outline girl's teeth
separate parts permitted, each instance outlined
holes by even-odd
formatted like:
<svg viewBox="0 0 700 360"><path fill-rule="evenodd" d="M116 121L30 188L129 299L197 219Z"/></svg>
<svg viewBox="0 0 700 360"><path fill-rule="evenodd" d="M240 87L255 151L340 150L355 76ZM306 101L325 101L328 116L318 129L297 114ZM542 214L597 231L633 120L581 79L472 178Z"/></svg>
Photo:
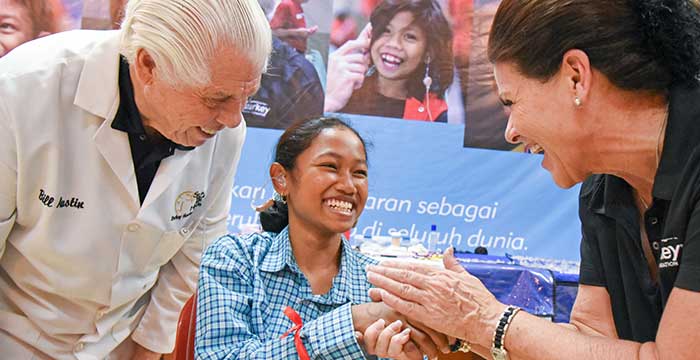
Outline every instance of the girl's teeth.
<svg viewBox="0 0 700 360"><path fill-rule="evenodd" d="M329 206L336 208L340 210L346 210L348 211L352 209L352 204L348 202L341 201L335 200L328 200Z"/></svg>

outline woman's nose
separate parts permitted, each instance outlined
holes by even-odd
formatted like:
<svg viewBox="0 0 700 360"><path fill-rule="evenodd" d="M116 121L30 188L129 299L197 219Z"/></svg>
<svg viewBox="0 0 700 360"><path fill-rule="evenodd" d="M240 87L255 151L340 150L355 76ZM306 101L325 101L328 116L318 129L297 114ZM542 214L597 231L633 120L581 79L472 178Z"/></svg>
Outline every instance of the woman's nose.
<svg viewBox="0 0 700 360"><path fill-rule="evenodd" d="M515 128L512 124L511 117L509 117L505 131L504 135L506 141L512 144L518 144L520 141L520 136Z"/></svg>

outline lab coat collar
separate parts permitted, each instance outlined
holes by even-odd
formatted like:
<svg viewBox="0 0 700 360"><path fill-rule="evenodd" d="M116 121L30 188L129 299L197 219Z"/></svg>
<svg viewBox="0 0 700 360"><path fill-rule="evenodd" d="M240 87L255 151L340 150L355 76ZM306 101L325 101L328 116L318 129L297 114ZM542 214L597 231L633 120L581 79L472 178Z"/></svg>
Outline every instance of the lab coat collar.
<svg viewBox="0 0 700 360"><path fill-rule="evenodd" d="M135 205L139 204L138 186L136 180L130 151L128 135L123 132L112 129L111 124L116 114L119 104L118 72L120 59L119 52L120 31L107 31L106 37L87 54L79 80L74 102L75 105L98 117L103 121L96 132L93 139L97 148L127 191Z"/></svg>
<svg viewBox="0 0 700 360"><path fill-rule="evenodd" d="M98 149L128 192L135 205L139 205L138 187L127 133L112 128L111 124L115 117L119 106L119 93L118 80L120 55L119 51L121 30L108 31L104 41L94 47L86 57L84 66L80 76L74 104L103 119L103 122L94 135L94 140ZM141 208L145 208L161 195L178 176L198 149L186 152L178 151L172 156L162 161L147 195Z"/></svg>
<svg viewBox="0 0 700 360"><path fill-rule="evenodd" d="M94 47L86 57L84 66L80 76L75 98L74 99L74 104L99 117L111 121L116 113L119 104L118 89L119 45L121 31L109 31L104 41Z"/></svg>

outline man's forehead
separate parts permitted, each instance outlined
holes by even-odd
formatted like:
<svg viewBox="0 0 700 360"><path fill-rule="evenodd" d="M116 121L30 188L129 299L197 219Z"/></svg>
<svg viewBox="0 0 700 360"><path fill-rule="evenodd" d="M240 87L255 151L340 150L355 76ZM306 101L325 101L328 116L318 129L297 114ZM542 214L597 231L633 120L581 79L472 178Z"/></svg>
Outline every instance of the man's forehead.
<svg viewBox="0 0 700 360"><path fill-rule="evenodd" d="M227 95L243 93L248 94L256 92L260 85L261 79L262 78L258 77L253 79L245 81L237 80L231 80L227 81L224 85L214 85L206 86L203 90L204 93L209 94Z"/></svg>
<svg viewBox="0 0 700 360"><path fill-rule="evenodd" d="M239 87L241 90L246 91L257 90L257 89L260 85L261 80L261 76L259 76L255 78L247 81L239 81L235 80L230 83L231 86Z"/></svg>

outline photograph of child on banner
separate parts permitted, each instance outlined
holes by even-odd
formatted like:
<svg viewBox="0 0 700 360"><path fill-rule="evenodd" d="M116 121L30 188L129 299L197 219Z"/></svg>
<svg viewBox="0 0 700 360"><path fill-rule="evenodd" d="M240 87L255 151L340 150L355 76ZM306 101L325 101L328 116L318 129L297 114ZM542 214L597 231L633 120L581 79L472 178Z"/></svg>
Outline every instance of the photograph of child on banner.
<svg viewBox="0 0 700 360"><path fill-rule="evenodd" d="M399 118L435 122L447 122L447 112L446 91L452 82L454 70L452 50L452 30L439 3L434 0L384 0L372 11L370 22L355 40L348 41L329 56L326 95L323 111Z"/></svg>
<svg viewBox="0 0 700 360"><path fill-rule="evenodd" d="M368 195L368 172L365 142L354 128L336 118L318 118L293 124L279 138L269 173L275 192L273 198L260 208L263 232L220 237L203 254L198 290L195 351L197 359L208 360L229 358L242 359L366 359L365 354L401 360L419 360L427 353L431 358L447 347L448 338L426 328L417 327L379 301L374 301L368 296L369 284L366 279L365 267L377 261L352 249L343 234L355 225L363 211Z"/></svg>
<svg viewBox="0 0 700 360"><path fill-rule="evenodd" d="M62 30L62 24L63 8L61 4L58 0L0 0L0 58L16 47L28 41L54 33Z"/></svg>

